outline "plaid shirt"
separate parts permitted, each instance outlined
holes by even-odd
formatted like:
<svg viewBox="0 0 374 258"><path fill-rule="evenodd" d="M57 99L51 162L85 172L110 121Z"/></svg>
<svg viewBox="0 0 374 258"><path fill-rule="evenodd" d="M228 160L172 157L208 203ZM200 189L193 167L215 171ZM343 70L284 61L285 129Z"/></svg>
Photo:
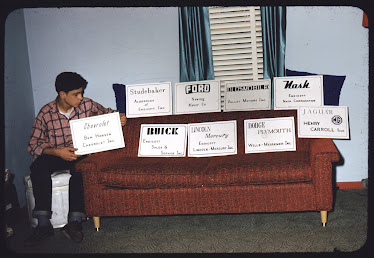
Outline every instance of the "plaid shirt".
<svg viewBox="0 0 374 258"><path fill-rule="evenodd" d="M34 121L31 133L29 144L27 148L29 153L33 156L34 160L40 155L41 155L45 148L52 148L73 147L73 145L69 121L72 120L110 113L117 112L117 111L110 108L105 108L98 103L88 98L84 98L78 107L74 107L69 119L65 115L61 114L57 107L57 97L55 100L42 107Z"/></svg>

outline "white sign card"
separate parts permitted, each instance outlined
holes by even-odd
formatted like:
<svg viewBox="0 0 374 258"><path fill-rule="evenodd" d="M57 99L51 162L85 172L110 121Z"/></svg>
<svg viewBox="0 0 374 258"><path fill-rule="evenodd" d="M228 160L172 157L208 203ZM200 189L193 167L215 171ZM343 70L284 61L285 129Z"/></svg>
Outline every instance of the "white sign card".
<svg viewBox="0 0 374 258"><path fill-rule="evenodd" d="M220 80L208 80L206 81L200 81L177 83L175 85L175 114L201 113L210 112L221 112Z"/></svg>
<svg viewBox="0 0 374 258"><path fill-rule="evenodd" d="M244 123L245 149L245 153L277 152L282 151L296 151L296 143L295 128L294 117L279 117L275 118L253 119L245 120Z"/></svg>
<svg viewBox="0 0 374 258"><path fill-rule="evenodd" d="M231 120L229 121L222 121L207 123L198 123L188 124L188 156L193 157L220 156L237 154L237 131L236 120Z"/></svg>
<svg viewBox="0 0 374 258"><path fill-rule="evenodd" d="M172 115L172 99L171 82L167 82L163 83L140 84L130 85L126 85L126 115L128 118L139 117L160 116L167 115Z"/></svg>
<svg viewBox="0 0 374 258"><path fill-rule="evenodd" d="M298 134L299 138L325 138L346 139L350 138L349 128L348 113L348 107L344 106L326 106L322 107L299 107L298 112Z"/></svg>
<svg viewBox="0 0 374 258"><path fill-rule="evenodd" d="M299 106L324 106L323 83L323 75L317 75L315 76L309 76L287 77L274 77L274 109L298 109Z"/></svg>
<svg viewBox="0 0 374 258"><path fill-rule="evenodd" d="M229 111L252 110L271 110L271 82L270 78L265 80L253 81L227 82L225 86L225 92L224 111Z"/></svg>
<svg viewBox="0 0 374 258"><path fill-rule="evenodd" d="M187 124L142 124L141 126L139 143L138 156L141 157L182 157L186 156L187 130Z"/></svg>
<svg viewBox="0 0 374 258"><path fill-rule="evenodd" d="M95 116L73 120L70 121L70 125L74 149L75 148L79 149L74 154L83 155L98 152L121 148L125 147L125 145L119 113L116 112L107 114Z"/></svg>

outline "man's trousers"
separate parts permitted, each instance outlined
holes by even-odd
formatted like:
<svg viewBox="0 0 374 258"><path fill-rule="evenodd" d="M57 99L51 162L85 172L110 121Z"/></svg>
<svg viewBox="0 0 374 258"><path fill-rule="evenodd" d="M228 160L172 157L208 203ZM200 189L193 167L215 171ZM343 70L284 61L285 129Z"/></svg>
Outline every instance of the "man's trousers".
<svg viewBox="0 0 374 258"><path fill-rule="evenodd" d="M81 173L75 171L75 164L87 156L83 156L74 161L66 161L59 157L51 155L45 155L43 154L33 161L30 167L31 172L30 177L32 182L33 192L35 200L35 207L32 213L33 218L39 215L47 215L50 219L52 215L51 205L52 207L52 183L51 174L59 170L69 169L71 175L69 183L69 217L74 216L79 216L86 219L85 211L83 182Z"/></svg>

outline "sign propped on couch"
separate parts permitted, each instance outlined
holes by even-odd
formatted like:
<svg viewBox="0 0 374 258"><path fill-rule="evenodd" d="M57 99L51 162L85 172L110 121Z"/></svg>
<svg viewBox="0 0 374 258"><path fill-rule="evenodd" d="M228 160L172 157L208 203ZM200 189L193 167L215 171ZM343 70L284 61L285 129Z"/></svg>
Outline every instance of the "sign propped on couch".
<svg viewBox="0 0 374 258"><path fill-rule="evenodd" d="M182 157L186 156L187 130L187 124L142 124L141 126L138 153L138 157Z"/></svg>
<svg viewBox="0 0 374 258"><path fill-rule="evenodd" d="M168 115L172 115L172 99L171 82L167 82L163 83L140 84L130 85L126 85L126 116L129 118L138 117L161 116Z"/></svg>
<svg viewBox="0 0 374 258"><path fill-rule="evenodd" d="M274 109L296 109L300 106L323 106L324 104L323 80L322 75L317 75L315 76L308 76L286 77L274 77Z"/></svg>
<svg viewBox="0 0 374 258"><path fill-rule="evenodd" d="M227 82L225 86L225 91L224 111L229 111L252 110L271 110L271 82L270 78L265 80L253 81L247 81Z"/></svg>
<svg viewBox="0 0 374 258"><path fill-rule="evenodd" d="M350 135L349 130L348 111L348 107L344 106L326 106L322 107L299 107L298 112L298 138L324 138L345 139L349 139Z"/></svg>
<svg viewBox="0 0 374 258"><path fill-rule="evenodd" d="M198 123L188 124L188 157L198 157L217 156L232 155L237 154L237 131L236 120L231 120L229 121L222 121L206 123Z"/></svg>
<svg viewBox="0 0 374 258"><path fill-rule="evenodd" d="M208 80L206 81L200 81L177 83L175 85L175 114L201 113L212 112L221 112L220 81L218 80Z"/></svg>
<svg viewBox="0 0 374 258"><path fill-rule="evenodd" d="M245 153L277 152L282 151L296 151L296 141L295 128L294 117L281 117L277 118L254 119L244 120Z"/></svg>

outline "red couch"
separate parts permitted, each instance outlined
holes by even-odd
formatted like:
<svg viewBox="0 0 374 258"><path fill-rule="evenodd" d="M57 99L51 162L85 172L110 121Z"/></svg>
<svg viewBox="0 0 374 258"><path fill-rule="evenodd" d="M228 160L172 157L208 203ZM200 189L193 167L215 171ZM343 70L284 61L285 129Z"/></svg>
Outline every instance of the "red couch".
<svg viewBox="0 0 374 258"><path fill-rule="evenodd" d="M100 227L99 218L105 216L131 216L154 215L194 214L244 213L265 212L320 211L323 226L327 219L327 212L332 210L333 198L332 163L339 161L339 155L332 139L310 139L297 137L297 110L270 110L268 111L245 111L195 114L134 118L129 118L123 129L126 147L119 149L92 154L77 164L76 169L83 173L86 209L87 216L93 217L96 230ZM237 119L237 137L238 151L237 155L213 157L186 157L164 158L138 157L138 148L141 124L180 124L221 121ZM283 117L294 116L296 133L296 151L246 154L244 150L244 119Z"/></svg>

